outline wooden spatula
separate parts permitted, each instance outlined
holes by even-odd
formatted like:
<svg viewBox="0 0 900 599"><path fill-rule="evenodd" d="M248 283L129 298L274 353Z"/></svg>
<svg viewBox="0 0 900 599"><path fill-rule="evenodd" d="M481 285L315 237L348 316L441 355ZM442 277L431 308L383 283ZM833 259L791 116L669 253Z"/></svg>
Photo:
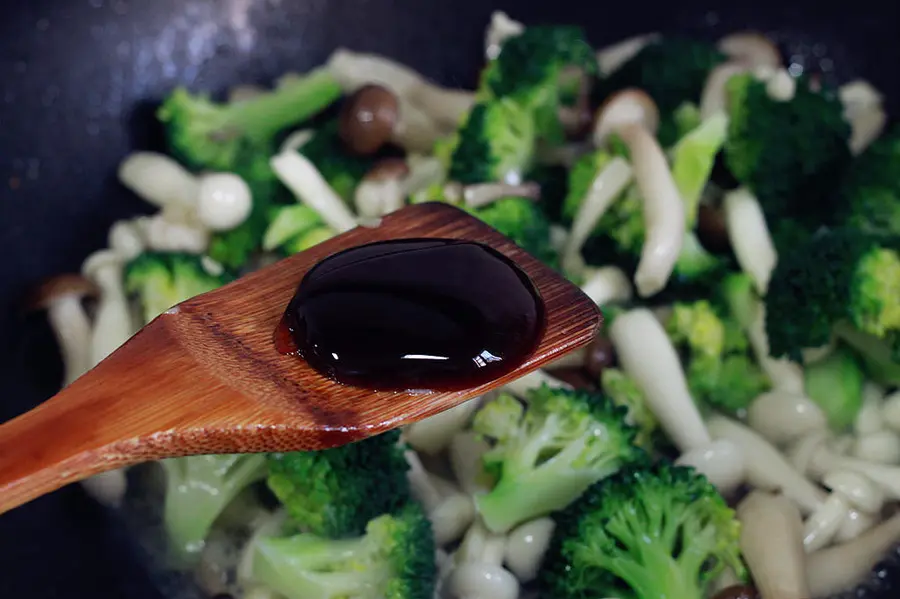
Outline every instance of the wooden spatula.
<svg viewBox="0 0 900 599"><path fill-rule="evenodd" d="M0 426L0 513L67 484L110 469L144 461L195 454L314 450L343 444L408 424L452 407L521 376L592 340L601 322L600 310L580 290L491 228L458 209L442 204L418 204L387 216L377 228L357 228L221 288L181 303L156 319L105 360L42 405ZM419 237L464 239L489 244L513 260L530 276L544 299L547 317L545 333L533 355L516 370L492 382L455 392L378 392L340 384L321 376L296 356L279 354L273 343L273 332L304 274L319 261L336 252L375 241Z"/></svg>

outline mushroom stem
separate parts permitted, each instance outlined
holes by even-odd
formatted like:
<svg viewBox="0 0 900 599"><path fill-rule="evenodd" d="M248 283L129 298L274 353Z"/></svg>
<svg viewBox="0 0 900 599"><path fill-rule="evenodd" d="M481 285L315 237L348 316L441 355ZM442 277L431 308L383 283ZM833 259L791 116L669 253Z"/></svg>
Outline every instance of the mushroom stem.
<svg viewBox="0 0 900 599"><path fill-rule="evenodd" d="M471 416L478 407L479 402L477 398L468 401L430 417L409 425L404 432L404 436L411 447L430 455L434 455L446 448L454 435L465 427Z"/></svg>
<svg viewBox="0 0 900 599"><path fill-rule="evenodd" d="M281 181L293 194L319 213L325 223L339 233L347 231L357 226L356 219L341 199L328 184L313 164L301 154L294 152L283 152L271 158L270 164Z"/></svg>
<svg viewBox="0 0 900 599"><path fill-rule="evenodd" d="M819 597L831 596L854 587L870 573L874 565L886 555L900 540L900 515L896 515L850 542L817 551L807 556L807 578L809 586L810 596Z"/></svg>
<svg viewBox="0 0 900 599"><path fill-rule="evenodd" d="M849 144L852 153L857 155L863 151L879 136L887 121L887 116L882 106L882 95L872 86L864 80L856 80L843 85L839 90L839 96L844 108L844 116L851 126L851 136Z"/></svg>
<svg viewBox="0 0 900 599"><path fill-rule="evenodd" d="M560 388L571 389L571 386L539 369L506 384L504 389L520 397L526 395L529 390L535 389L545 384L552 388Z"/></svg>
<svg viewBox="0 0 900 599"><path fill-rule="evenodd" d="M185 215L195 207L199 191L199 184L197 178L174 160L166 155L153 152L135 152L128 156L119 166L118 175L120 182L143 199L164 211L172 219L179 222L185 219Z"/></svg>
<svg viewBox="0 0 900 599"><path fill-rule="evenodd" d="M412 495L421 503L432 525L436 544L441 546L460 538L475 518L475 506L470 496L461 493L454 487L447 493L443 492L425 469L415 451L406 451L405 456L410 468L407 474Z"/></svg>
<svg viewBox="0 0 900 599"><path fill-rule="evenodd" d="M451 440L448 451L451 467L457 481L466 493L473 494L480 492L488 492L492 485L490 475L485 472L483 466L483 456L490 450L490 446L483 438L471 431L463 431L455 434Z"/></svg>
<svg viewBox="0 0 900 599"><path fill-rule="evenodd" d="M585 282L581 287L582 292L589 297L600 307L610 303L623 302L629 301L633 294L632 285L626 274L619 268L614 266L608 266L595 269L588 269Z"/></svg>
<svg viewBox="0 0 900 599"><path fill-rule="evenodd" d="M122 281L123 259L111 250L103 250L94 254L86 260L82 268L84 275L95 283L101 291L91 338L91 346L90 367L92 368L121 346L139 330L132 316Z"/></svg>
<svg viewBox="0 0 900 599"><path fill-rule="evenodd" d="M745 459L747 479L750 484L760 489L771 491L780 491L787 497L796 502L804 513L812 513L819 510L827 495L807 479L788 462L777 449L756 433L743 425L722 416L715 416L706 421L709 432L714 439L727 439L737 445L742 451Z"/></svg>
<svg viewBox="0 0 900 599"><path fill-rule="evenodd" d="M740 266L752 279L758 292L764 295L777 261L777 253L768 228L764 214L754 194L743 188L726 193L723 204L730 242Z"/></svg>
<svg viewBox="0 0 900 599"><path fill-rule="evenodd" d="M510 532L506 540L505 559L506 565L518 578L522 582L529 582L535 579L555 528L555 523L553 519L548 517L543 517L522 524Z"/></svg>
<svg viewBox="0 0 900 599"><path fill-rule="evenodd" d="M782 445L803 437L814 431L827 430L827 422L824 415L818 405L806 396L781 389L777 389L759 395L750 405L747 412L747 421L751 428L776 445Z"/></svg>
<svg viewBox="0 0 900 599"><path fill-rule="evenodd" d="M488 60L493 60L499 56L503 42L512 37L518 36L525 30L525 26L521 23L512 19L504 11L494 11L491 16L491 19L485 35L485 55Z"/></svg>
<svg viewBox="0 0 900 599"><path fill-rule="evenodd" d="M729 62L720 65L711 70L706 80L702 93L699 107L701 119L706 119L717 113L727 110L727 83L734 76L746 72L750 66L734 62Z"/></svg>
<svg viewBox="0 0 900 599"><path fill-rule="evenodd" d="M756 356L757 360L772 383L774 388L798 394L805 394L805 386L803 372L799 365L785 358L777 359L771 357L767 335L765 328L765 304L756 298L755 302L753 319L747 330L748 338Z"/></svg>
<svg viewBox="0 0 900 599"><path fill-rule="evenodd" d="M639 308L620 315L613 321L609 334L625 372L632 378L645 394L648 404L667 435L681 452L708 445L711 440L697 408L690 394L679 358L662 326L649 309Z"/></svg>
<svg viewBox="0 0 900 599"><path fill-rule="evenodd" d="M93 366L91 359L91 325L82 305L80 296L70 296L61 298L50 307L47 314L48 320L56 338L60 351L64 369L63 386L67 386Z"/></svg>
<svg viewBox="0 0 900 599"><path fill-rule="evenodd" d="M812 596L807 583L806 555L802 543L802 522L796 506L786 497L753 490L738 506L736 512L741 524L740 546L743 556L751 570L761 597L777 599L807 599Z"/></svg>
<svg viewBox="0 0 900 599"><path fill-rule="evenodd" d="M751 67L768 67L774 69L782 66L782 57L776 45L764 35L752 31L732 33L720 39L717 45L719 50L734 60L746 64Z"/></svg>
<svg viewBox="0 0 900 599"><path fill-rule="evenodd" d="M643 212L645 227L645 239L634 280L638 293L641 297L652 296L664 287L672 272L684 242L686 218L684 205L673 178L664 153L656 139L647 129L640 125L632 124L619 129L618 133L629 149L636 183L643 203Z"/></svg>
<svg viewBox="0 0 900 599"><path fill-rule="evenodd" d="M603 48L597 51L596 56L597 61L600 72L605 76L609 76L632 58L645 47L650 44L659 40L661 36L657 33L650 33L635 36L625 39Z"/></svg>
<svg viewBox="0 0 900 599"><path fill-rule="evenodd" d="M581 255L581 249L606 211L626 187L632 178L632 170L628 162L620 157L615 157L609 163L597 176L592 183L574 218L574 223L567 240L562 259L563 270L573 273L580 273L584 267L584 260Z"/></svg>
<svg viewBox="0 0 900 599"><path fill-rule="evenodd" d="M698 447L682 454L676 461L677 465L691 466L698 472L704 475L722 494L727 495L736 490L745 480L746 468L742 450L735 444L727 440L716 440L704 446Z"/></svg>

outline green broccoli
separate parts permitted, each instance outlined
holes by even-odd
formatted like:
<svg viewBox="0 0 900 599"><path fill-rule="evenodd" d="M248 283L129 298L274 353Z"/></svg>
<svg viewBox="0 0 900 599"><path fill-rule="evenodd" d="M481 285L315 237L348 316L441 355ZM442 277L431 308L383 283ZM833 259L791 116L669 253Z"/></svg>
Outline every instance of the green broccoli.
<svg viewBox="0 0 900 599"><path fill-rule="evenodd" d="M480 89L481 97L508 98L527 109L534 116L538 137L552 143L560 143L564 138L563 128L558 117L559 109L571 95L572 81L580 78L565 77L567 70L578 69L584 76L593 77L598 70L594 48L587 42L584 32L579 26L540 25L527 27L522 34L506 39L497 58L490 63L482 75Z"/></svg>
<svg viewBox="0 0 900 599"><path fill-rule="evenodd" d="M515 243L546 264L555 267L559 259L558 254L551 244L550 237L550 223L535 201L527 198L509 197L497 200L486 206L469 212L511 239Z"/></svg>
<svg viewBox="0 0 900 599"><path fill-rule="evenodd" d="M585 154L578 159L569 172L567 193L563 201L562 216L565 222L571 223L577 215L581 205L587 196L596 179L615 157L609 152L602 150L597 150Z"/></svg>
<svg viewBox="0 0 900 599"><path fill-rule="evenodd" d="M266 475L266 460L264 454L235 454L231 455L203 455L169 459L160 462L166 474L166 487L164 503L163 522L173 556L179 563L185 565L198 557L208 533L217 518L238 494L254 483L263 480Z"/></svg>
<svg viewBox="0 0 900 599"><path fill-rule="evenodd" d="M729 566L742 579L745 573L739 550L740 524L734 513L706 478L690 469L661 463L654 466L635 466L591 486L580 499L554 517L556 526L538 581L542 596L558 598L587 598L616 597L620 599L695 599L705 597L712 580Z"/></svg>
<svg viewBox="0 0 900 599"><path fill-rule="evenodd" d="M673 118L677 135L675 139L680 139L692 131L699 127L702 123L699 106L692 102L684 102L674 111Z"/></svg>
<svg viewBox="0 0 900 599"><path fill-rule="evenodd" d="M535 146L534 120L531 114L514 101L507 99L498 99L475 104L464 124L458 131L459 139L452 153L448 176L452 180L464 184L504 181L509 182L520 181L532 163Z"/></svg>
<svg viewBox="0 0 900 599"><path fill-rule="evenodd" d="M288 599L433 599L436 579L435 548L431 526L419 506L412 502L395 513L381 515L368 522L364 536L337 540L306 533L284 538L259 538L250 547L249 570L252 581L269 589Z"/></svg>
<svg viewBox="0 0 900 599"><path fill-rule="evenodd" d="M730 124L724 150L726 165L736 179L755 193L768 218L773 222L784 217L794 217L817 224L831 217L834 208L824 205L833 194L841 172L850 158L848 146L850 127L843 117L843 108L839 100L831 94L811 90L808 77L796 78L796 93L791 101L774 100L769 96L766 84L748 73L732 77L727 84Z"/></svg>
<svg viewBox="0 0 900 599"><path fill-rule="evenodd" d="M124 274L124 286L126 292L137 296L141 303L144 322L149 322L178 303L217 288L231 281L232 277L226 272L211 272L205 264L201 256L183 253L165 252L144 252L127 264Z"/></svg>
<svg viewBox="0 0 900 599"><path fill-rule="evenodd" d="M676 303L666 324L666 330L675 345L680 349L685 366L685 373L692 395L702 406L709 405L733 413L747 407L751 401L770 386L768 379L750 355L749 343L739 323L723 314L707 300L698 300L691 303Z"/></svg>
<svg viewBox="0 0 900 599"><path fill-rule="evenodd" d="M286 256L302 251L335 235L334 231L324 223L317 212L305 204L292 204L276 207L272 212L272 216L262 242L262 248L268 252L279 248Z"/></svg>
<svg viewBox="0 0 900 599"><path fill-rule="evenodd" d="M840 346L822 359L807 365L804 371L804 386L806 394L820 407L827 418L831 428L836 431L842 431L852 425L862 405L863 388L865 377L858 358L846 347Z"/></svg>
<svg viewBox="0 0 900 599"><path fill-rule="evenodd" d="M336 118L331 120L315 131L313 137L298 149L301 154L310 160L333 190L347 203L352 203L355 190L359 183L376 162L377 158L370 156L360 156L352 154L346 150L338 134L339 122Z"/></svg>
<svg viewBox="0 0 900 599"><path fill-rule="evenodd" d="M838 220L856 228L871 232L900 235L900 127L874 141L865 151L852 162L846 173L840 189L841 205Z"/></svg>
<svg viewBox="0 0 900 599"><path fill-rule="evenodd" d="M878 383L887 386L900 386L900 362L893 358L894 353L892 347L882 339L859 330L854 327L848 322L844 321L836 324L834 328L834 335L855 351L862 362L863 368L869 376Z"/></svg>
<svg viewBox="0 0 900 599"><path fill-rule="evenodd" d="M522 522L561 509L577 498L591 484L616 472L624 465L643 456L643 452L633 444L636 431L626 423L627 409L615 405L602 395L587 392L552 389L545 385L527 393L527 409L523 410L518 400L507 394L500 396L477 413L473 422L473 431L494 441L494 446L483 458L486 471L495 476L498 482L490 492L476 497L476 505L487 527L496 532L505 532Z"/></svg>
<svg viewBox="0 0 900 599"><path fill-rule="evenodd" d="M275 139L280 132L309 118L336 101L341 96L341 88L325 68L280 85L277 89L250 100L227 104L216 104L205 95L193 95L184 88L178 88L165 99L156 116L165 125L170 150L177 159L193 169L232 172L241 176L249 185L253 195L253 208L247 220L235 229L214 235L211 241L209 251L211 257L230 268L240 267L259 246L267 225L266 215L280 188L276 177L269 165L269 159L276 150Z"/></svg>
<svg viewBox="0 0 900 599"><path fill-rule="evenodd" d="M618 368L607 368L602 371L601 378L601 386L605 394L617 405L627 408L627 423L637 428L635 444L649 452L653 447L654 440L659 429L659 424L654 414L647 404L644 393L630 377Z"/></svg>
<svg viewBox="0 0 900 599"><path fill-rule="evenodd" d="M404 504L410 495L406 476L408 468L399 439L401 434L395 430L361 441L323 451L270 454L268 461L269 469L268 486L284 506L287 513L300 530L327 537L339 537L361 534L369 520L381 514L392 513Z"/></svg>
<svg viewBox="0 0 900 599"><path fill-rule="evenodd" d="M676 142L689 114L683 109L686 103L699 103L709 72L726 60L726 56L717 50L714 45L703 41L673 37L648 44L633 57L608 77L600 81L596 89L595 97L602 99L617 91L629 88L637 88L646 92L655 102L660 112L661 119L658 135L662 147L668 147Z"/></svg>
<svg viewBox="0 0 900 599"><path fill-rule="evenodd" d="M800 362L802 349L822 346L830 342L835 324L846 321L862 331L883 340L892 349L892 361L900 360L900 238L869 234L855 230L843 228L821 231L807 241L782 254L772 275L766 297L766 328L772 356L787 356Z"/></svg>

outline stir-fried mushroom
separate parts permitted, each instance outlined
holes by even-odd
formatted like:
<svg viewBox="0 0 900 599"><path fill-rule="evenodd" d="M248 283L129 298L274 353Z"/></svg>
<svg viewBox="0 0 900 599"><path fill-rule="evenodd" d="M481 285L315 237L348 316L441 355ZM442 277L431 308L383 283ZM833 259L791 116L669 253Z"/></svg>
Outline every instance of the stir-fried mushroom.
<svg viewBox="0 0 900 599"><path fill-rule="evenodd" d="M769 67L773 69L780 67L782 63L781 53L776 45L764 35L753 31L731 33L720 39L717 45L719 50L732 60L753 67Z"/></svg>
<svg viewBox="0 0 900 599"><path fill-rule="evenodd" d="M650 97L640 90L630 89L613 94L600 108L595 122L594 143L601 147L611 135L616 134L628 147L636 182L642 200L645 229L645 241L634 278L636 288L641 297L648 297L660 291L668 281L683 244L686 225L685 207L670 170L666 157L654 135L660 121L658 109Z"/></svg>
<svg viewBox="0 0 900 599"><path fill-rule="evenodd" d="M403 179L409 174L410 170L405 160L401 158L388 158L377 163L365 176L355 190L354 195L354 201L358 215L363 218L370 218L377 219L402 207L406 196L403 183Z"/></svg>
<svg viewBox="0 0 900 599"><path fill-rule="evenodd" d="M777 252L769 231L763 211L756 198L751 192L743 188L727 193L723 203L730 244L741 267L752 279L758 292L764 294L777 261Z"/></svg>
<svg viewBox="0 0 900 599"><path fill-rule="evenodd" d="M807 584L806 556L802 541L802 524L799 511L792 501L784 496L755 490L738 505L736 512L741 524L741 551L753 575L754 580L762 598L793 599L809 599L811 595Z"/></svg>
<svg viewBox="0 0 900 599"><path fill-rule="evenodd" d="M447 579L445 588L450 597L457 599L515 599L519 596L520 586L516 577L502 566L506 544L506 536L490 532L478 518L467 532L459 548L454 555L457 565Z"/></svg>
<svg viewBox="0 0 900 599"><path fill-rule="evenodd" d="M444 485L436 482L435 478L425 470L416 452L408 451L405 454L409 467L408 477L412 494L422 505L432 524L436 543L441 546L460 538L475 518L475 507L471 497L458 491L451 483Z"/></svg>
<svg viewBox="0 0 900 599"><path fill-rule="evenodd" d="M602 306L611 303L631 301L633 293L632 285L627 276L620 268L613 266L588 269L585 281L581 287L582 292L592 299L597 305Z"/></svg>
<svg viewBox="0 0 900 599"><path fill-rule="evenodd" d="M281 181L294 195L316 211L327 225L338 232L344 232L357 226L356 218L343 201L328 184L313 164L306 158L297 152L287 151L272 157L270 164Z"/></svg>
<svg viewBox="0 0 900 599"><path fill-rule="evenodd" d="M776 445L782 445L800 438L814 431L827 430L827 422L823 413L817 404L804 395L777 389L761 394L751 403L747 412L747 421L751 428Z"/></svg>
<svg viewBox="0 0 900 599"><path fill-rule="evenodd" d="M598 51L596 55L599 69L602 75L609 76L632 58L646 46L660 39L659 33L651 33L631 37L603 48Z"/></svg>
<svg viewBox="0 0 900 599"><path fill-rule="evenodd" d="M404 432L404 437L409 445L418 451L433 455L438 453L448 446L453 436L467 425L470 418L479 405L479 398L465 402L455 407L409 425Z"/></svg>
<svg viewBox="0 0 900 599"><path fill-rule="evenodd" d="M872 86L864 80L855 80L841 86L838 92L840 99L844 106L844 117L851 125L851 138L848 143L852 153L858 155L868 147L882 132L887 122L887 115L882 106L883 100L882 95Z"/></svg>
<svg viewBox="0 0 900 599"><path fill-rule="evenodd" d="M90 280L78 274L65 274L48 279L37 287L30 295L26 303L26 308L32 311L45 310L59 347L64 368L63 386L67 386L93 366L91 359L91 324L82 304L85 298L99 296L99 288Z"/></svg>
<svg viewBox="0 0 900 599"><path fill-rule="evenodd" d="M540 199L540 186L533 182L514 183L498 182L482 183L463 185L456 182L448 182L444 189L446 197L452 201L464 203L468 208L480 208L506 197L518 197L536 200Z"/></svg>

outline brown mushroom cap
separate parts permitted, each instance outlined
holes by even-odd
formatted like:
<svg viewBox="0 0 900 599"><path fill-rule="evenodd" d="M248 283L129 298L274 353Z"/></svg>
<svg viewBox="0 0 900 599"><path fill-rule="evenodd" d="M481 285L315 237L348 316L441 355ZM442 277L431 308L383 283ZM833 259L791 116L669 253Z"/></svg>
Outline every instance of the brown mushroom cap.
<svg viewBox="0 0 900 599"><path fill-rule="evenodd" d="M777 68L783 64L780 50L769 38L762 34L754 31L732 33L720 39L717 45L719 50L733 60L745 63L753 67L762 66Z"/></svg>
<svg viewBox="0 0 900 599"><path fill-rule="evenodd" d="M364 178L365 181L377 182L395 179L401 179L405 177L409 174L410 170L408 163L404 158L392 157L380 160L368 171Z"/></svg>
<svg viewBox="0 0 900 599"><path fill-rule="evenodd" d="M654 135L659 127L660 117L658 108L650 96L642 90L634 88L629 88L610 95L597 110L594 127L594 142L598 147L618 128L633 124L641 125Z"/></svg>
<svg viewBox="0 0 900 599"><path fill-rule="evenodd" d="M594 339L587 347L584 356L584 368L593 378L599 378L606 369L613 367L616 363L616 358L615 349L611 341L603 334L598 334Z"/></svg>
<svg viewBox="0 0 900 599"><path fill-rule="evenodd" d="M400 115L399 100L390 90L382 86L371 84L362 87L349 97L342 108L339 118L339 135L346 146L351 152L362 155L369 155L376 152L390 140Z"/></svg>
<svg viewBox="0 0 900 599"><path fill-rule="evenodd" d="M70 273L58 275L45 280L32 290L27 296L24 303L24 308L28 311L46 310L58 300L64 296L91 297L97 297L100 292L99 288L91 281L79 274Z"/></svg>

